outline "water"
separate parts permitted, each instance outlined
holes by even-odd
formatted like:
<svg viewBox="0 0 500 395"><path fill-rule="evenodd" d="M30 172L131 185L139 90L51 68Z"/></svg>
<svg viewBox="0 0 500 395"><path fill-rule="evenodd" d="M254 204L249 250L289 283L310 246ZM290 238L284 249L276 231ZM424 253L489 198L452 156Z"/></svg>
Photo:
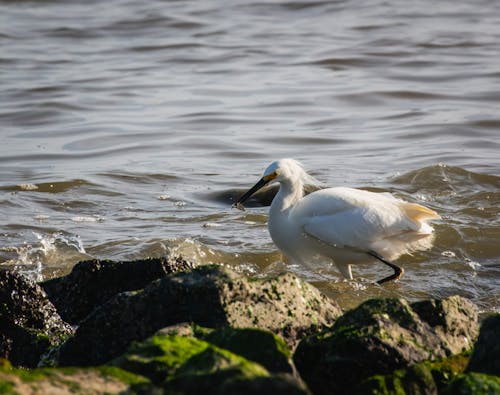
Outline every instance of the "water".
<svg viewBox="0 0 500 395"><path fill-rule="evenodd" d="M104 2L18 1L0 0L0 264L20 270L39 280L67 273L78 260L89 258L131 259L175 253L200 262L223 262L244 273L265 276L289 270L311 282L348 308L372 296L402 296L412 299L460 294L476 301L484 312L500 310L500 112L500 2L483 0L478 2L316 1L159 1L117 0ZM266 208L261 205L242 212L230 209L231 199L252 185L270 162L281 157L295 157L327 186L346 185L392 192L405 199L426 204L444 217L436 226L435 248L399 260L407 271L400 283L378 286L371 283L387 274L381 266L354 267L356 282L344 282L329 268L314 272L284 264L266 232Z"/></svg>

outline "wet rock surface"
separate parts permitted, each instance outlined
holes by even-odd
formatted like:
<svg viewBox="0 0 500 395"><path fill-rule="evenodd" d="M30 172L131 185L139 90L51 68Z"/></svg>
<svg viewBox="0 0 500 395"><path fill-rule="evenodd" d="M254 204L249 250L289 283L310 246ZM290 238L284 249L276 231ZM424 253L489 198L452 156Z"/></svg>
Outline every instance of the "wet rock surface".
<svg viewBox="0 0 500 395"><path fill-rule="evenodd" d="M474 346L474 350L470 359L467 371L473 372L477 372L500 376L500 314L496 314L485 319L481 326L479 336Z"/></svg>
<svg viewBox="0 0 500 395"><path fill-rule="evenodd" d="M62 320L41 287L19 273L1 270L0 275L0 358L8 359L13 364L17 366L32 367L37 365L42 354L50 347L59 343L65 338L72 334L72 328Z"/></svg>
<svg viewBox="0 0 500 395"><path fill-rule="evenodd" d="M477 307L467 300L459 297L452 297L439 301L428 301L411 304L402 299L373 299L346 313L336 321L332 328L322 333L304 339L299 345L294 356L294 360L298 371L314 393L319 394L335 393L342 394L352 393L363 380L373 375L382 374L407 367L421 361L442 358L470 349L478 334Z"/></svg>
<svg viewBox="0 0 500 395"><path fill-rule="evenodd" d="M166 257L164 258L153 258L125 262L106 260L92 260L79 262L67 276L53 279L40 283L43 288L63 319L68 323L77 324L83 319L96 307L101 305L117 294L126 291L138 290L143 288L153 281L175 272L188 270L194 268L193 264L179 257L175 258Z"/></svg>
<svg viewBox="0 0 500 395"><path fill-rule="evenodd" d="M286 274L273 279L255 280L248 279L220 266L202 266L191 271L173 274L165 278L154 281L141 291L118 294L103 305L95 310L81 323L74 337L70 339L61 347L59 363L65 365L89 365L103 363L123 352L131 341L144 339L163 327L182 322L192 322L205 327L217 328L229 326L236 327L259 327L280 335L290 345L296 344L300 338L332 324L342 312L336 303L328 299L312 286L290 274Z"/></svg>

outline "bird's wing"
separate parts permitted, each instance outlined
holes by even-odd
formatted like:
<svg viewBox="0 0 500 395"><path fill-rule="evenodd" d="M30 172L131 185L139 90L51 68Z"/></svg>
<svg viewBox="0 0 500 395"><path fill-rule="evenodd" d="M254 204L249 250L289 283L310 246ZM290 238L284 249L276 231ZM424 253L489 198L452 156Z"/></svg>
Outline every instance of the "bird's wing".
<svg viewBox="0 0 500 395"><path fill-rule="evenodd" d="M419 233L428 234L433 229L422 221L429 219L440 218L435 212L417 204L409 203L397 199L390 195L374 193L346 188L331 188L333 189L316 192L303 199L304 203L303 207L298 206L293 214L300 223L305 233L327 244L337 247L367 251L380 241L385 239L398 238L404 239L411 235L411 240L420 238Z"/></svg>
<svg viewBox="0 0 500 395"><path fill-rule="evenodd" d="M329 215L312 216L302 223L302 229L307 235L311 236L324 243L339 248L350 248L363 251L368 251L372 242L374 241L374 235L380 235L380 227L376 226L372 221L371 223L360 209L352 209Z"/></svg>

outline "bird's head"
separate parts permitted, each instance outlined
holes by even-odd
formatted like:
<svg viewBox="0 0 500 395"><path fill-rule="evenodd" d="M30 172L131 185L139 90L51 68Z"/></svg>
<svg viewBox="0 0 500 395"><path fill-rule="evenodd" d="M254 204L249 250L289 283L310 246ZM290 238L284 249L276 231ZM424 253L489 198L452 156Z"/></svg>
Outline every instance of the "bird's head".
<svg viewBox="0 0 500 395"><path fill-rule="evenodd" d="M237 200L233 205L233 207L243 209L242 204L260 189L266 185L273 182L300 184L301 187L307 184L318 185L319 182L305 172L301 164L297 160L286 158L285 159L281 159L274 162L269 165L264 172L260 180Z"/></svg>

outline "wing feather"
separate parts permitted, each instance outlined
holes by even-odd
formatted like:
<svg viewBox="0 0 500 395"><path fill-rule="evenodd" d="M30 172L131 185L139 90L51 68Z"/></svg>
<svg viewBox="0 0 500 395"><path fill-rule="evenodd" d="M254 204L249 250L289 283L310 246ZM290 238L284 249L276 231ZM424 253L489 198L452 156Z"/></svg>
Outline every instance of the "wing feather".
<svg viewBox="0 0 500 395"><path fill-rule="evenodd" d="M303 199L304 205L299 204L292 214L300 221L304 233L331 246L342 248L351 248L366 251L393 240L413 242L431 233L433 229L424 221L440 218L438 214L432 210L418 204L405 202L396 198L389 194L383 194L347 188L332 188L314 193Z"/></svg>

